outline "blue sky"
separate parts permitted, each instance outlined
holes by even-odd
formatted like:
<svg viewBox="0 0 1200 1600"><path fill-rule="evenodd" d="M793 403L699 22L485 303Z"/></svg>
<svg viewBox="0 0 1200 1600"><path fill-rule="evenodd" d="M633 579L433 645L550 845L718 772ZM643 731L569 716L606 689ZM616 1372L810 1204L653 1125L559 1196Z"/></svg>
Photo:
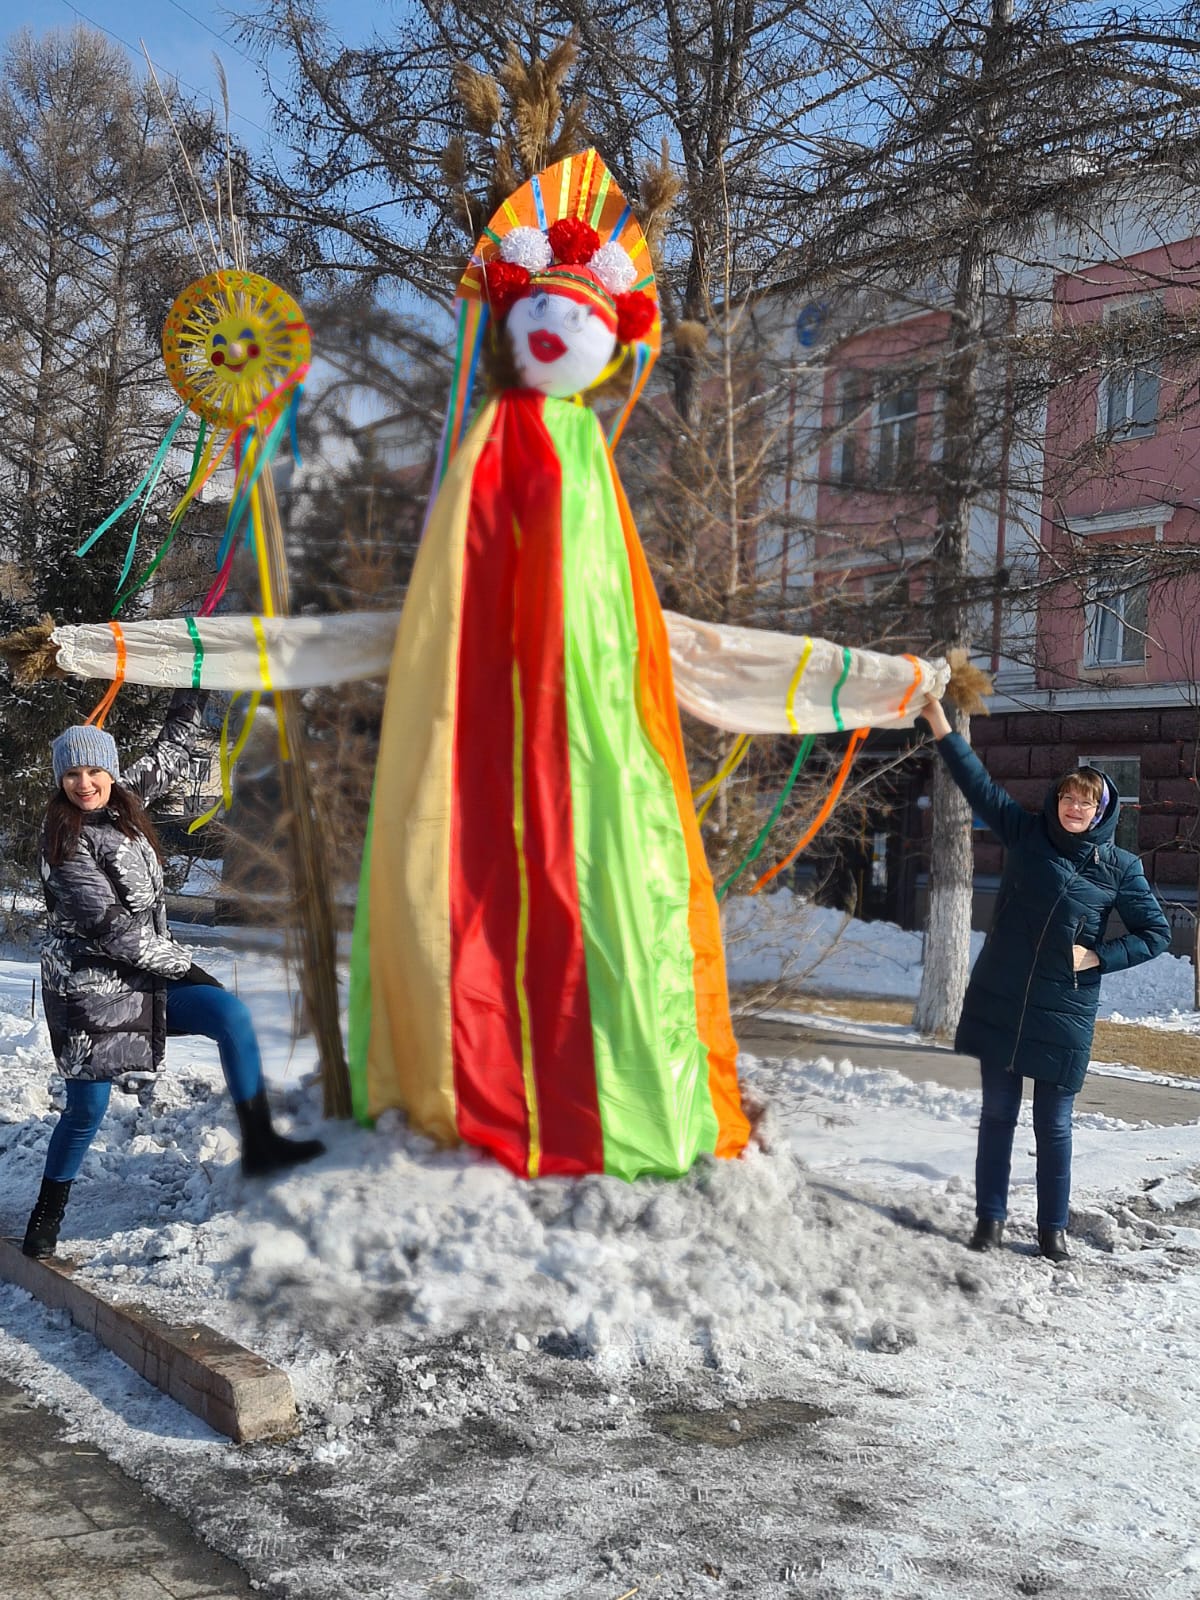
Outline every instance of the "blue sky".
<svg viewBox="0 0 1200 1600"><path fill-rule="evenodd" d="M201 97L220 102L212 59L215 52L222 59L229 85L234 136L254 148L269 137L269 107L255 67L240 51L230 19L232 8L206 5L204 0L0 0L0 37L26 25L38 32L83 21L102 29L128 47L132 56L141 64L139 40L144 40L158 71L167 70ZM337 0L336 13L340 30L349 43L367 38L376 24L386 24L391 7L376 0Z"/></svg>

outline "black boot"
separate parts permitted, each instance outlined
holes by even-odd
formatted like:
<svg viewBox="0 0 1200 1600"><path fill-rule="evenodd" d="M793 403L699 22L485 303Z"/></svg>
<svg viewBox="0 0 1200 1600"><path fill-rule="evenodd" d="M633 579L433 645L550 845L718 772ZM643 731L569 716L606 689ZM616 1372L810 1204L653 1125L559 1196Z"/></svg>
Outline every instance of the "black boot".
<svg viewBox="0 0 1200 1600"><path fill-rule="evenodd" d="M54 1255L65 1210L72 1186L70 1181L58 1181L43 1178L38 1198L29 1219L22 1247L23 1252L27 1257L44 1258Z"/></svg>
<svg viewBox="0 0 1200 1600"><path fill-rule="evenodd" d="M324 1153L326 1146L319 1140L291 1140L279 1135L272 1126L266 1091L261 1088L251 1101L234 1104L242 1136L242 1173L247 1176L260 1176L310 1160Z"/></svg>
<svg viewBox="0 0 1200 1600"><path fill-rule="evenodd" d="M979 1219L968 1245L971 1250L980 1252L1000 1247L1003 1239L1004 1222L990 1219Z"/></svg>
<svg viewBox="0 0 1200 1600"><path fill-rule="evenodd" d="M1038 1229L1038 1244L1040 1255L1056 1263L1070 1259L1065 1230L1059 1229Z"/></svg>

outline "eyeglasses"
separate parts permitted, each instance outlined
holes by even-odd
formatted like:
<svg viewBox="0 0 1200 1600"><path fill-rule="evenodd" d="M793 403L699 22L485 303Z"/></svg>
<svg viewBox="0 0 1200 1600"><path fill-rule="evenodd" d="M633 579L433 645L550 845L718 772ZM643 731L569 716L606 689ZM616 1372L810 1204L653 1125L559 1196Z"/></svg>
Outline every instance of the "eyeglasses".
<svg viewBox="0 0 1200 1600"><path fill-rule="evenodd" d="M1069 794L1059 796L1059 804L1071 809L1095 814L1098 808L1097 803Z"/></svg>

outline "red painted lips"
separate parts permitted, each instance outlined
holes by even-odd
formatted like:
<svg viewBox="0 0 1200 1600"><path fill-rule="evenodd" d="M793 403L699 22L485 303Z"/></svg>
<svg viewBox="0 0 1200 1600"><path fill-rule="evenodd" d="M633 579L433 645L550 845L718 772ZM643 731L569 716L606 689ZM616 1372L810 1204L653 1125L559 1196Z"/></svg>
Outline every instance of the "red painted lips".
<svg viewBox="0 0 1200 1600"><path fill-rule="evenodd" d="M567 352L567 345L557 334L544 330L538 330L528 334L528 346L533 357L542 363L550 363L558 359Z"/></svg>

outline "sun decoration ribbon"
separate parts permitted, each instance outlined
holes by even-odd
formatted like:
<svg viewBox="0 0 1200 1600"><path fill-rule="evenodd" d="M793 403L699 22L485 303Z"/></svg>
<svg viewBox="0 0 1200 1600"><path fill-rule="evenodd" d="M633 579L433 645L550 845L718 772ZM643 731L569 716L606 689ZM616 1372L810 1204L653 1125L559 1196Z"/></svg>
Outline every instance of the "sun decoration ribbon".
<svg viewBox="0 0 1200 1600"><path fill-rule="evenodd" d="M264 525L278 520L270 487L270 469L281 442L287 437L298 462L297 411L312 357L310 331L297 301L269 280L249 271L222 269L196 281L179 295L167 315L162 344L167 375L185 407L172 419L143 478L129 496L83 542L75 553L82 557L140 501L119 577L113 617L150 581L170 549L184 516L227 460L234 468L233 493L217 558L217 572L199 608L200 617L209 617L223 599L241 542L255 551L264 616L275 616L275 593ZM167 535L137 581L130 583L141 523L188 413L200 418L187 483L169 518ZM223 805L231 801L230 773L245 743L263 692L272 692L269 660L259 629L263 687L251 696L238 741L229 749L230 704L220 739ZM124 659L119 673L93 714L101 725L124 680ZM187 621L195 649L192 683L199 688L204 652L193 618ZM281 755L288 758L280 720ZM111 624L123 652L119 627ZM211 819L215 810L192 827Z"/></svg>

